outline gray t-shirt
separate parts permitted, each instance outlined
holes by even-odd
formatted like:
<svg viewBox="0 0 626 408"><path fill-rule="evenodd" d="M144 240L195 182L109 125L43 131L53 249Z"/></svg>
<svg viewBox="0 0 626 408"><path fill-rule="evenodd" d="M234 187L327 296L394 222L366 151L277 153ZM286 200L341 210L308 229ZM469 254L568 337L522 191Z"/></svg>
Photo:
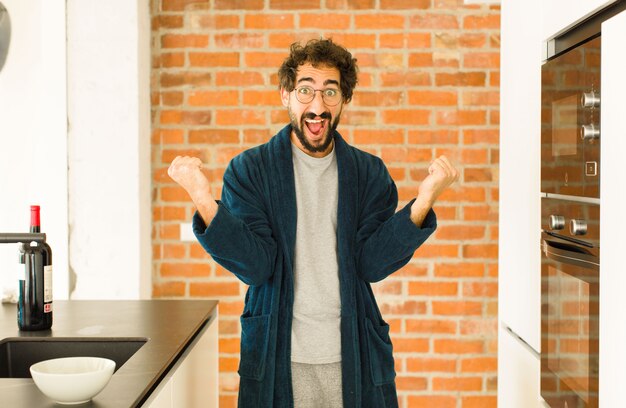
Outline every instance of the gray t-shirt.
<svg viewBox="0 0 626 408"><path fill-rule="evenodd" d="M295 294L293 314L291 360L298 363L323 364L341 361L341 336L340 332L341 310L337 252L337 233L338 177L335 151L322 158L316 158L308 155L292 144L297 208L297 224L294 269L294 288Z"/></svg>

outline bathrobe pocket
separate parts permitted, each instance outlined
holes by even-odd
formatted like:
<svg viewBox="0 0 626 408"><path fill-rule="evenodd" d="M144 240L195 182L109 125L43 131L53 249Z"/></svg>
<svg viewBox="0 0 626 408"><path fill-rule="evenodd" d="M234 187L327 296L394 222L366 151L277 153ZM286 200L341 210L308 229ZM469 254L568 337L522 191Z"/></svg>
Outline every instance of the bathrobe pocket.
<svg viewBox="0 0 626 408"><path fill-rule="evenodd" d="M394 364L393 349L389 334L389 325L383 322L382 325L374 325L369 318L365 318L365 326L367 347L371 377L373 384L377 386L393 382L396 376Z"/></svg>
<svg viewBox="0 0 626 408"><path fill-rule="evenodd" d="M265 373L266 359L269 341L270 325L270 314L251 317L244 316L240 317L242 330L241 335L241 353L238 373L243 378L251 379L259 381L263 379Z"/></svg>

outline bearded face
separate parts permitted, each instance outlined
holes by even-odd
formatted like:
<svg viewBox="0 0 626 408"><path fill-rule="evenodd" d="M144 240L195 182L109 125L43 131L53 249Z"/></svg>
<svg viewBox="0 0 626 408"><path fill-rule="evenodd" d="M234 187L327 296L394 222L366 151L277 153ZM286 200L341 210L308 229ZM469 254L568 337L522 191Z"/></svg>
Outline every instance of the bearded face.
<svg viewBox="0 0 626 408"><path fill-rule="evenodd" d="M282 104L287 107L292 127L291 140L296 146L309 155L316 157L323 157L332 151L333 143L333 134L339 123L344 101L340 96L340 74L337 68L325 66L314 67L309 64L304 64L298 69L294 91L281 90ZM338 92L339 98L333 98Z"/></svg>

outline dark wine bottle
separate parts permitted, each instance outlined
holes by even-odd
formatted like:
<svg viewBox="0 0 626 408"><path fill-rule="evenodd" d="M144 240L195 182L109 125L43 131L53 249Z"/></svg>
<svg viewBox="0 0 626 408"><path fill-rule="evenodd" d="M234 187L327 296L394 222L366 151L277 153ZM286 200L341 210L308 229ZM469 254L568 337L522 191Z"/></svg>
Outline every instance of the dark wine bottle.
<svg viewBox="0 0 626 408"><path fill-rule="evenodd" d="M52 252L50 246L44 242L31 242L23 244L20 250L20 260L25 266L25 275L19 282L18 317L18 326L20 330L29 331L50 329L52 325ZM41 233L40 216L40 206L32 205L31 212L30 233Z"/></svg>

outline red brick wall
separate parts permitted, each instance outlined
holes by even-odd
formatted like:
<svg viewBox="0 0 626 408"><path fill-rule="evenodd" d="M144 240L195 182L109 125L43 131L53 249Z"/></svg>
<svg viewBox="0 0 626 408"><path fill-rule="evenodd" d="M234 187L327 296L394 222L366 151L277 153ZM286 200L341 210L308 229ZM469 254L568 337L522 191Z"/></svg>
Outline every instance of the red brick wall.
<svg viewBox="0 0 626 408"><path fill-rule="evenodd" d="M189 222L194 209L185 193L166 176L167 164L178 154L198 155L207 165L218 197L224 168L235 154L267 140L289 120L277 90L276 72L291 42L324 36L331 37L351 50L360 64L359 85L338 129L349 142L382 157L396 181L403 203L413 197L431 159L443 153L453 157L463 174L457 185L441 197L436 206L440 225L436 233L405 268L374 287L384 316L391 325L398 374L397 383L401 407L486 408L496 406L497 336L497 249L499 77L499 7L482 5L464 6L462 0L152 0L153 60L152 79L153 137L153 198L154 296L166 298L216 298L220 300L220 407L235 407L238 384L239 318L246 287L208 257L198 244L180 241L179 223Z"/></svg>

